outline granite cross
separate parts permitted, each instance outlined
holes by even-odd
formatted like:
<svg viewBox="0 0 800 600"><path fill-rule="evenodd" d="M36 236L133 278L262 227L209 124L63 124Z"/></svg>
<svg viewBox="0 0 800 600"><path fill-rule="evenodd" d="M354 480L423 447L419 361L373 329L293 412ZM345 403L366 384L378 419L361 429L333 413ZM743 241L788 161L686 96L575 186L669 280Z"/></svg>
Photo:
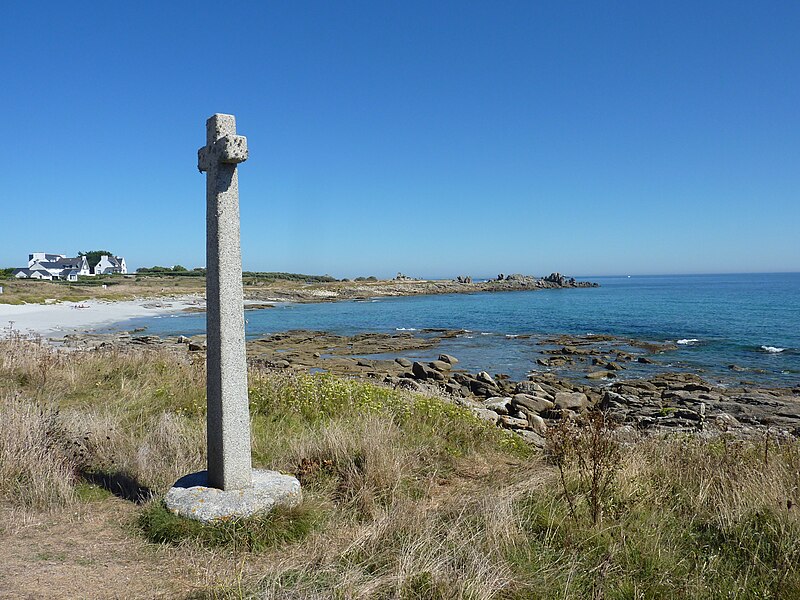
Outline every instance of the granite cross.
<svg viewBox="0 0 800 600"><path fill-rule="evenodd" d="M237 164L246 161L248 154L246 137L236 134L235 116L216 113L206 121L207 145L198 150L198 169L207 174L207 277L206 284L207 318L207 417L208 485L223 490L241 490L251 486L251 451L243 306L243 296Z"/></svg>

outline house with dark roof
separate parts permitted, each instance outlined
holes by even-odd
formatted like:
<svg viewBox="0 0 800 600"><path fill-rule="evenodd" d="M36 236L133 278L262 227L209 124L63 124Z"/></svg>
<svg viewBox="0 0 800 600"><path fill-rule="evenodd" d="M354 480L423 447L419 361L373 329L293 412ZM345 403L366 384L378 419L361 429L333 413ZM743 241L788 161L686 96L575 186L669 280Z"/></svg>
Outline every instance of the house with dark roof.
<svg viewBox="0 0 800 600"><path fill-rule="evenodd" d="M127 269L124 257L116 256L102 255L99 262L97 264L94 269L94 274L109 274L118 273L123 274L127 273Z"/></svg>
<svg viewBox="0 0 800 600"><path fill-rule="evenodd" d="M48 270L41 268L20 268L13 270L12 275L16 278L26 278L44 280L52 280L53 277Z"/></svg>
<svg viewBox="0 0 800 600"><path fill-rule="evenodd" d="M21 268L11 272L15 278L28 278L35 279L77 281L79 275L92 275L87 260L85 256L70 258L64 255L39 252L29 254L29 261L28 268Z"/></svg>

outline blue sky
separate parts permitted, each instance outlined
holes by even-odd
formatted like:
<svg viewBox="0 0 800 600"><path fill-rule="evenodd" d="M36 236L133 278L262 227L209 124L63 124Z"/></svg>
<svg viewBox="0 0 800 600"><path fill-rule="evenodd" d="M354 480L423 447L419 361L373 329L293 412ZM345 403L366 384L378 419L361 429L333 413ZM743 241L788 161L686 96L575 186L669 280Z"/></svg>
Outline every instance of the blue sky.
<svg viewBox="0 0 800 600"><path fill-rule="evenodd" d="M800 271L800 2L225 2L48 3L31 1L6 4L0 27L2 138L0 266L20 266L31 250L72 253L102 247L125 255L130 266L204 264L205 177L196 171L196 149L204 143L204 120L215 111L236 114L240 133L248 137L251 158L239 168L244 269L355 275L482 276L514 272L545 274L555 270L575 275L779 271Z"/></svg>

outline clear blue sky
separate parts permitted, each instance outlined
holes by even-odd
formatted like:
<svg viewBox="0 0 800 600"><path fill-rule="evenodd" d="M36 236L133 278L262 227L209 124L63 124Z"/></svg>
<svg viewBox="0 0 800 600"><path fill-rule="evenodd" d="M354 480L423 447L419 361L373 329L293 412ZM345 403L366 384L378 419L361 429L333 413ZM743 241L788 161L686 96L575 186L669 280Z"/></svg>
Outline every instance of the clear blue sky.
<svg viewBox="0 0 800 600"><path fill-rule="evenodd" d="M106 248L126 256L131 267L176 263L191 267L204 265L204 177L196 169L196 149L204 143L204 120L214 112L234 113L249 142L250 159L239 168L244 269L356 275L480 276L514 272L545 274L555 270L574 275L779 271L800 271L800 2L494 2L364 2L5 2L0 28L0 106L2 110L0 266L21 266L31 250L61 252Z"/></svg>

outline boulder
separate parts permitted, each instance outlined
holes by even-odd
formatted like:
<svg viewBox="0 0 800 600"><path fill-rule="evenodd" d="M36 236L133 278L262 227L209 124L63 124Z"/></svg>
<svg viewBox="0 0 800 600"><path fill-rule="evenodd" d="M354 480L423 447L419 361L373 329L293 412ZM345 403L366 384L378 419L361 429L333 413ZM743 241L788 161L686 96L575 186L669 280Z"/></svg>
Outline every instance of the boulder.
<svg viewBox="0 0 800 600"><path fill-rule="evenodd" d="M554 403L542 394L536 394L538 395L518 393L514 395L512 399L513 406L518 407L522 407L534 413L539 413L554 407Z"/></svg>
<svg viewBox="0 0 800 600"><path fill-rule="evenodd" d="M405 368L411 368L412 366L412 361L402 357L395 358L395 362L399 365Z"/></svg>
<svg viewBox="0 0 800 600"><path fill-rule="evenodd" d="M563 410L572 410L577 412L581 412L589 408L589 401L586 395L580 392L558 392L555 396L554 405L555 403L555 408Z"/></svg>
<svg viewBox="0 0 800 600"><path fill-rule="evenodd" d="M527 417L528 425L533 431L542 436L546 436L547 427L546 423L542 417L536 414L529 413Z"/></svg>
<svg viewBox="0 0 800 600"><path fill-rule="evenodd" d="M505 397L491 397L483 402L483 408L491 410L501 415L508 415L511 404L511 398Z"/></svg>
<svg viewBox="0 0 800 600"><path fill-rule="evenodd" d="M528 426L528 419L522 419L507 415L501 415L500 418L500 424L505 427L515 429L526 429Z"/></svg>
<svg viewBox="0 0 800 600"><path fill-rule="evenodd" d="M497 424L499 419L499 415L495 412L491 410L483 408L472 408L471 410L474 415L478 418L492 423L493 424Z"/></svg>
<svg viewBox="0 0 800 600"><path fill-rule="evenodd" d="M428 366L440 372L449 371L452 367L450 363L444 361L436 360L429 363L428 362Z"/></svg>
<svg viewBox="0 0 800 600"><path fill-rule="evenodd" d="M587 379L598 380L596 379L616 378L615 372L606 370L601 371L596 371L588 373L586 376Z"/></svg>
<svg viewBox="0 0 800 600"><path fill-rule="evenodd" d="M491 386L497 386L496 382L486 371L482 371L477 374L477 380Z"/></svg>
<svg viewBox="0 0 800 600"><path fill-rule="evenodd" d="M536 395L541 395L550 400L554 398L538 383L531 381L521 381L516 384L515 391L517 393Z"/></svg>
<svg viewBox="0 0 800 600"><path fill-rule="evenodd" d="M415 377L419 379L425 379L429 378L430 374L432 373L432 369L422 363L415 361L412 365L412 372Z"/></svg>
<svg viewBox="0 0 800 600"><path fill-rule="evenodd" d="M451 365L455 365L459 362L458 359L448 354L440 354L438 358L439 361L445 362Z"/></svg>
<svg viewBox="0 0 800 600"><path fill-rule="evenodd" d="M545 448L546 441L544 437L538 433L533 431L527 430L521 430L516 432L527 442L539 448Z"/></svg>

